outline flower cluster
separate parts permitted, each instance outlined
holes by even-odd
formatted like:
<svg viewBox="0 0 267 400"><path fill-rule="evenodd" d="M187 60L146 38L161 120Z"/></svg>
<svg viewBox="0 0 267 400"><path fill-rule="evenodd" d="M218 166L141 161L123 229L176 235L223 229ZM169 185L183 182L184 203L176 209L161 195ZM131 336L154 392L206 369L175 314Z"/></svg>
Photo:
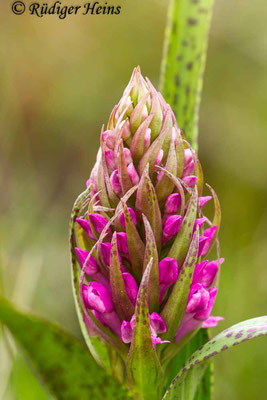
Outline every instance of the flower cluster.
<svg viewBox="0 0 267 400"><path fill-rule="evenodd" d="M196 153L186 141L170 107L147 79L142 78L140 69L136 68L120 101L112 111L106 130L102 130L97 160L87 183L90 193L89 207L76 220L77 245L75 249L84 277L81 287L81 301L89 334L98 336L107 342L110 333L126 344L131 343L134 336L136 313L136 306L145 270L150 265L148 286L148 313L151 338L154 348L160 343L176 342L200 328L214 327L221 318L210 316L217 293L216 276L223 259L210 261L207 257L217 237L219 228L219 203L215 193L210 187L212 196L203 196L203 173ZM217 215L212 223L203 213L203 209L213 196Z"/></svg>

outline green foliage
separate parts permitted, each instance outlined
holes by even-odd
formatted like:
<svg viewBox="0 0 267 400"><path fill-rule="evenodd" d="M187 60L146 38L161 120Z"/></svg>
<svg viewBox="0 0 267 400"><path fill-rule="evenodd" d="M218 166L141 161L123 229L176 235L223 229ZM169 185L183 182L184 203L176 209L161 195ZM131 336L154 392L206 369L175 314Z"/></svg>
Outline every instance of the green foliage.
<svg viewBox="0 0 267 400"><path fill-rule="evenodd" d="M176 115L179 127L185 131L186 138L194 148L197 148L198 120L198 116L206 56L208 34L213 4L213 0L171 0L166 36L165 48L162 66L161 85L161 90L166 100L172 107Z"/></svg>
<svg viewBox="0 0 267 400"><path fill-rule="evenodd" d="M124 400L128 398L126 391L114 380L106 374L102 368L97 366L86 347L76 339L53 324L42 320L39 318L27 315L19 312L14 308L5 299L0 297L0 320L5 324L31 361L34 367L50 391L60 400L86 400L90 398L102 400L103 399L119 399Z"/></svg>
<svg viewBox="0 0 267 400"><path fill-rule="evenodd" d="M135 313L134 335L127 361L127 374L129 379L138 392L138 394L142 400L158 400L160 394L159 390L161 383L161 369L159 361L152 343L150 329L148 302L148 289L150 273L153 265L153 259L151 259L145 270L139 289L137 299Z"/></svg>
<svg viewBox="0 0 267 400"><path fill-rule="evenodd" d="M164 395L163 400L172 400L176 399L185 400L193 400L198 386L209 363L209 358L213 357L221 352L250 339L265 335L267 335L267 316L263 316L258 318L247 320L233 326L225 330L201 347L189 358Z"/></svg>

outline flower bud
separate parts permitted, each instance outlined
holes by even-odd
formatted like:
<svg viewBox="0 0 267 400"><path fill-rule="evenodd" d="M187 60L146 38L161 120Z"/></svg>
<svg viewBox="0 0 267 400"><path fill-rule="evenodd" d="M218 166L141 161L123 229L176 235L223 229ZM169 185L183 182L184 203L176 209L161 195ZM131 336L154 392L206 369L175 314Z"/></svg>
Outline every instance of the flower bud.
<svg viewBox="0 0 267 400"><path fill-rule="evenodd" d="M124 360L128 378L134 374L136 360L145 363L147 353L160 364L163 352L156 351L157 346L167 346L178 342L188 334L193 335L197 329L215 326L221 318L210 316L217 292L218 269L223 260L210 261L209 253L218 237L220 214L219 201L213 189L208 186L213 196L202 196L203 178L197 155L185 140L178 126L171 108L148 80L143 78L137 67L117 106L112 110L106 129L101 132L100 149L87 185L86 200L81 201L79 210L75 218L76 223L73 241L75 245L74 256L80 269L80 300L84 320L90 336L98 336L111 354L111 347ZM203 206L213 198L215 207L214 219L203 214Z"/></svg>

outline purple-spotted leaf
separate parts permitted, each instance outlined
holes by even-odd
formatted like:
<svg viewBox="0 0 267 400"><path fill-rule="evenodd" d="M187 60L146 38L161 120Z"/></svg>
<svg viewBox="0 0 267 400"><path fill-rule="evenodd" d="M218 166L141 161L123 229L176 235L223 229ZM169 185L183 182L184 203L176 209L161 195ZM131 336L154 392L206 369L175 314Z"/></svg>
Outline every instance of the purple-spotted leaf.
<svg viewBox="0 0 267 400"><path fill-rule="evenodd" d="M234 346L249 340L260 336L267 335L267 316L264 316L244 321L225 330L212 339L203 346L200 347L186 362L177 376L167 390L162 400L172 400L176 399L183 400L193 400L199 383L202 378L210 358Z"/></svg>
<svg viewBox="0 0 267 400"><path fill-rule="evenodd" d="M161 314L161 316L165 322L167 327L167 332L164 336L164 338L169 339L174 337L180 323L181 323L185 310L187 302L195 266L198 257L199 235L199 227L197 226L194 234L187 254L184 262L179 273L179 277L174 286L166 304Z"/></svg>
<svg viewBox="0 0 267 400"><path fill-rule="evenodd" d="M143 213L147 217L152 229L158 249L161 247L162 223L161 218L161 214L156 194L155 189L149 177L148 172L149 165L147 165L143 173L137 190L136 203L136 210L140 218Z"/></svg>
<svg viewBox="0 0 267 400"><path fill-rule="evenodd" d="M150 274L153 264L153 260L151 259L144 273L139 289L136 303L135 312L134 334L127 360L127 373L128 381L131 383L133 391L137 391L138 395L144 400L159 400L159 393L157 389L161 383L162 373L161 367L155 350L152 341L151 337L149 316L148 299L148 287Z"/></svg>
<svg viewBox="0 0 267 400"><path fill-rule="evenodd" d="M55 325L40 318L19 312L5 299L0 297L0 320L10 331L37 373L48 391L58 400L85 399L91 398L95 400L112 399L117 399L124 400L130 398L126 390L111 377L100 367L95 362L88 351L85 345L80 342L75 338Z"/></svg>
<svg viewBox="0 0 267 400"><path fill-rule="evenodd" d="M149 299L149 306L150 312L158 312L159 304L159 281L158 258L158 254L155 240L153 232L147 218L143 214L143 219L145 228L146 236L146 244L145 251L144 266L143 270L145 271L150 260L153 259L150 275L148 287Z"/></svg>
<svg viewBox="0 0 267 400"><path fill-rule="evenodd" d="M192 190L192 194L188 206L187 210L182 222L181 227L179 231L171 248L168 256L177 260L179 268L181 267L186 255L191 238L192 234L197 211L197 192L196 187Z"/></svg>
<svg viewBox="0 0 267 400"><path fill-rule="evenodd" d="M123 320L130 320L134 312L134 307L131 302L126 292L121 270L120 265L118 249L117 244L117 237L116 232L114 232L112 240L111 252L110 261L110 279L112 295L113 302L118 315Z"/></svg>
<svg viewBox="0 0 267 400"><path fill-rule="evenodd" d="M145 251L145 247L133 222L130 214L127 207L124 202L121 202L123 207L127 235L127 239L128 247L132 265L132 272L135 278L140 281L142 276L143 270L143 263Z"/></svg>

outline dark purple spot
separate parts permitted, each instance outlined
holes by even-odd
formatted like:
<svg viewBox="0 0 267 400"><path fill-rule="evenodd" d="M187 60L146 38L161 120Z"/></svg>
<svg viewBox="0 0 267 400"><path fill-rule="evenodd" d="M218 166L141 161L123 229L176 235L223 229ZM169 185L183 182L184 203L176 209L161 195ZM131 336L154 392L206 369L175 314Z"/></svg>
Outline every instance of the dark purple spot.
<svg viewBox="0 0 267 400"><path fill-rule="evenodd" d="M248 333L253 333L257 332L257 328L250 328L249 330L248 328Z"/></svg>
<svg viewBox="0 0 267 400"><path fill-rule="evenodd" d="M218 353L219 352L215 351L211 353L210 352L210 357L217 355Z"/></svg>
<svg viewBox="0 0 267 400"><path fill-rule="evenodd" d="M221 351L225 351L224 350L228 349L228 347L229 346L225 345L221 348Z"/></svg>
<svg viewBox="0 0 267 400"><path fill-rule="evenodd" d="M197 19L193 18L188 18L187 22L188 24L188 25L192 26L197 24L198 20L197 22Z"/></svg>
<svg viewBox="0 0 267 400"><path fill-rule="evenodd" d="M180 79L178 74L176 74L175 77L175 84L176 86L180 86Z"/></svg>
<svg viewBox="0 0 267 400"><path fill-rule="evenodd" d="M198 10L199 14L206 14L210 11L206 8L199 8Z"/></svg>
<svg viewBox="0 0 267 400"><path fill-rule="evenodd" d="M193 65L193 63L191 62L189 62L186 67L188 69L186 70L191 70Z"/></svg>

